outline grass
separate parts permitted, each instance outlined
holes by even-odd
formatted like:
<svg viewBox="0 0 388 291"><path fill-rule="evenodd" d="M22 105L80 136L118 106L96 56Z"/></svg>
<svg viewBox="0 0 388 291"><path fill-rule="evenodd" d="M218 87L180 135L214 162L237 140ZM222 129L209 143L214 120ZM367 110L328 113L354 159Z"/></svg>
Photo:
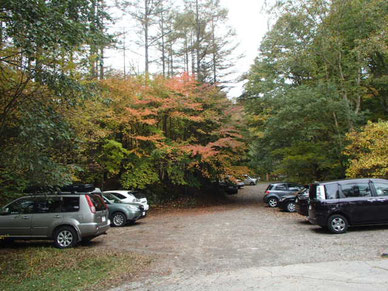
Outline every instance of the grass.
<svg viewBox="0 0 388 291"><path fill-rule="evenodd" d="M118 285L146 268L151 262L150 258L136 253L115 251L93 247L84 247L80 246L72 249L59 250L52 247L32 246L25 246L27 247L8 249L0 249L0 290L64 290L104 289Z"/></svg>

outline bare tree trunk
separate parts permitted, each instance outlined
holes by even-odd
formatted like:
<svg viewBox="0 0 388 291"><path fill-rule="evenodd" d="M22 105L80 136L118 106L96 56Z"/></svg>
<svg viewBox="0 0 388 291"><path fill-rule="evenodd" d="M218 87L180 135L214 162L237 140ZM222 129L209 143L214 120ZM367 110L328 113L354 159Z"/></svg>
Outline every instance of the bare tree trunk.
<svg viewBox="0 0 388 291"><path fill-rule="evenodd" d="M104 78L104 47L102 46L100 47L99 62L99 76L100 80L103 80Z"/></svg>
<svg viewBox="0 0 388 291"><path fill-rule="evenodd" d="M213 16L211 21L212 31L212 49L213 67L213 83L216 84L217 82L217 74L216 70L217 68L216 51L215 34L215 28L214 19Z"/></svg>
<svg viewBox="0 0 388 291"><path fill-rule="evenodd" d="M161 41L162 59L162 71L163 77L166 77L166 65L165 46L165 35L164 16L164 11L162 7L161 11L160 20L161 37Z"/></svg>
<svg viewBox="0 0 388 291"><path fill-rule="evenodd" d="M148 37L149 29L149 10L148 1L150 0L143 0L145 1L144 16L144 41L145 47L144 45L145 51L145 74L148 75L149 71L149 41Z"/></svg>
<svg viewBox="0 0 388 291"><path fill-rule="evenodd" d="M200 28L201 30L199 15L199 5L198 0L196 0L195 4L196 6L195 14L196 20L196 65L197 79L200 80L201 78L200 65Z"/></svg>

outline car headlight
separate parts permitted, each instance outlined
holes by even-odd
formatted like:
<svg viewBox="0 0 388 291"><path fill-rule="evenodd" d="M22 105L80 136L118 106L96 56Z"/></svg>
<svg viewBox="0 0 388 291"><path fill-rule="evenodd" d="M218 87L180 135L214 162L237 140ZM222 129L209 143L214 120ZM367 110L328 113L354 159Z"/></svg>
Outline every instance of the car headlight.
<svg viewBox="0 0 388 291"><path fill-rule="evenodd" d="M133 205L128 205L127 208L133 211L139 210L138 209L138 207Z"/></svg>

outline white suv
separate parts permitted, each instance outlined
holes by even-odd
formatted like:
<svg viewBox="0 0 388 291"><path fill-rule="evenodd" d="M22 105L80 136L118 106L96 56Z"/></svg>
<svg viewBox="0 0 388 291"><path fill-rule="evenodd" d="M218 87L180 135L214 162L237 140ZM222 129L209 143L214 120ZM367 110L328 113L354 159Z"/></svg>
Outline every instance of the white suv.
<svg viewBox="0 0 388 291"><path fill-rule="evenodd" d="M258 181L258 179L257 178L253 178L247 175L244 175L243 177L243 181L245 185L256 185Z"/></svg>
<svg viewBox="0 0 388 291"><path fill-rule="evenodd" d="M123 202L126 203L139 203L143 205L145 211L148 211L149 209L147 198L137 198L135 195L136 192L128 190L111 190L109 191L105 191L102 193L109 193L113 194Z"/></svg>

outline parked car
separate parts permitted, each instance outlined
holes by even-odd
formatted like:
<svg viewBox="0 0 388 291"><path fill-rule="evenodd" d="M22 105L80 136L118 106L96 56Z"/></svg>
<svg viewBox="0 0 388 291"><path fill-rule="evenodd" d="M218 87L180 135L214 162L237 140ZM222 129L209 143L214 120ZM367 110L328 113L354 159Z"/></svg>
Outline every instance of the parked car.
<svg viewBox="0 0 388 291"><path fill-rule="evenodd" d="M226 178L224 179L219 181L219 186L226 194L233 195L238 193L238 189L239 189L236 183L235 183L228 178Z"/></svg>
<svg viewBox="0 0 388 291"><path fill-rule="evenodd" d="M257 178L253 178L247 175L244 175L244 177L243 181L245 185L256 185L258 181L258 179Z"/></svg>
<svg viewBox="0 0 388 291"><path fill-rule="evenodd" d="M238 179L236 179L235 182L238 188L239 189L243 188L245 185L245 184L242 180Z"/></svg>
<svg viewBox="0 0 388 291"><path fill-rule="evenodd" d="M144 196L139 193L140 192L128 190L110 190L108 191L104 191L103 194L105 194L109 193L113 194L124 203L141 203L145 209L143 210L147 212L149 210L149 206L147 198L143 197L136 197L139 196Z"/></svg>
<svg viewBox="0 0 388 291"><path fill-rule="evenodd" d="M280 183L275 183L271 184L266 188L264 198L263 196L263 201L268 204L269 207L277 207L281 198L287 195L289 195L298 191L304 188L304 186L299 184L284 182L278 182Z"/></svg>
<svg viewBox="0 0 388 291"><path fill-rule="evenodd" d="M125 199L121 199L114 194L115 193L110 193L104 192L103 195L103 197L111 201L115 201L118 203L123 203L133 205L137 207L141 210L141 217L138 219L143 218L147 215L147 211L145 210L144 205L140 202L127 202L129 201ZM138 200L139 199L135 200L138 201ZM148 204L147 205L148 207Z"/></svg>
<svg viewBox="0 0 388 291"><path fill-rule="evenodd" d="M343 180L315 183L310 186L309 198L310 198L309 214L308 218L311 223L328 229L330 232L338 234L346 232L349 226L359 225L388 224L388 180L382 179L353 179L349 180Z"/></svg>
<svg viewBox="0 0 388 291"><path fill-rule="evenodd" d="M296 203L295 204L296 195L294 194L290 195L287 195L280 198L278 205L279 208L288 212L294 212L297 210L295 209Z"/></svg>
<svg viewBox="0 0 388 291"><path fill-rule="evenodd" d="M286 195L280 198L278 207L288 212L295 212L297 203L301 196L302 195L307 195L308 198L308 186L305 185L304 188L292 194L288 195ZM308 207L307 205L307 209L308 211Z"/></svg>
<svg viewBox="0 0 388 291"><path fill-rule="evenodd" d="M15 200L2 208L0 214L0 235L4 235L9 239L50 239L54 240L54 245L58 248L65 248L74 247L79 241L88 241L93 238L106 233L110 226L108 210L100 194L88 192L72 192L62 193L54 194L26 196Z"/></svg>
<svg viewBox="0 0 388 291"><path fill-rule="evenodd" d="M298 213L299 214L304 216L308 216L309 200L309 187L307 187L307 188L300 191L298 193L296 196L295 203L296 201L296 210Z"/></svg>
<svg viewBox="0 0 388 291"><path fill-rule="evenodd" d="M103 198L108 207L109 213L109 217L111 221L112 226L121 227L127 224L134 224L142 215L143 209L141 205L134 205L131 203L123 203L120 199L109 196L113 199L108 199L104 193Z"/></svg>

